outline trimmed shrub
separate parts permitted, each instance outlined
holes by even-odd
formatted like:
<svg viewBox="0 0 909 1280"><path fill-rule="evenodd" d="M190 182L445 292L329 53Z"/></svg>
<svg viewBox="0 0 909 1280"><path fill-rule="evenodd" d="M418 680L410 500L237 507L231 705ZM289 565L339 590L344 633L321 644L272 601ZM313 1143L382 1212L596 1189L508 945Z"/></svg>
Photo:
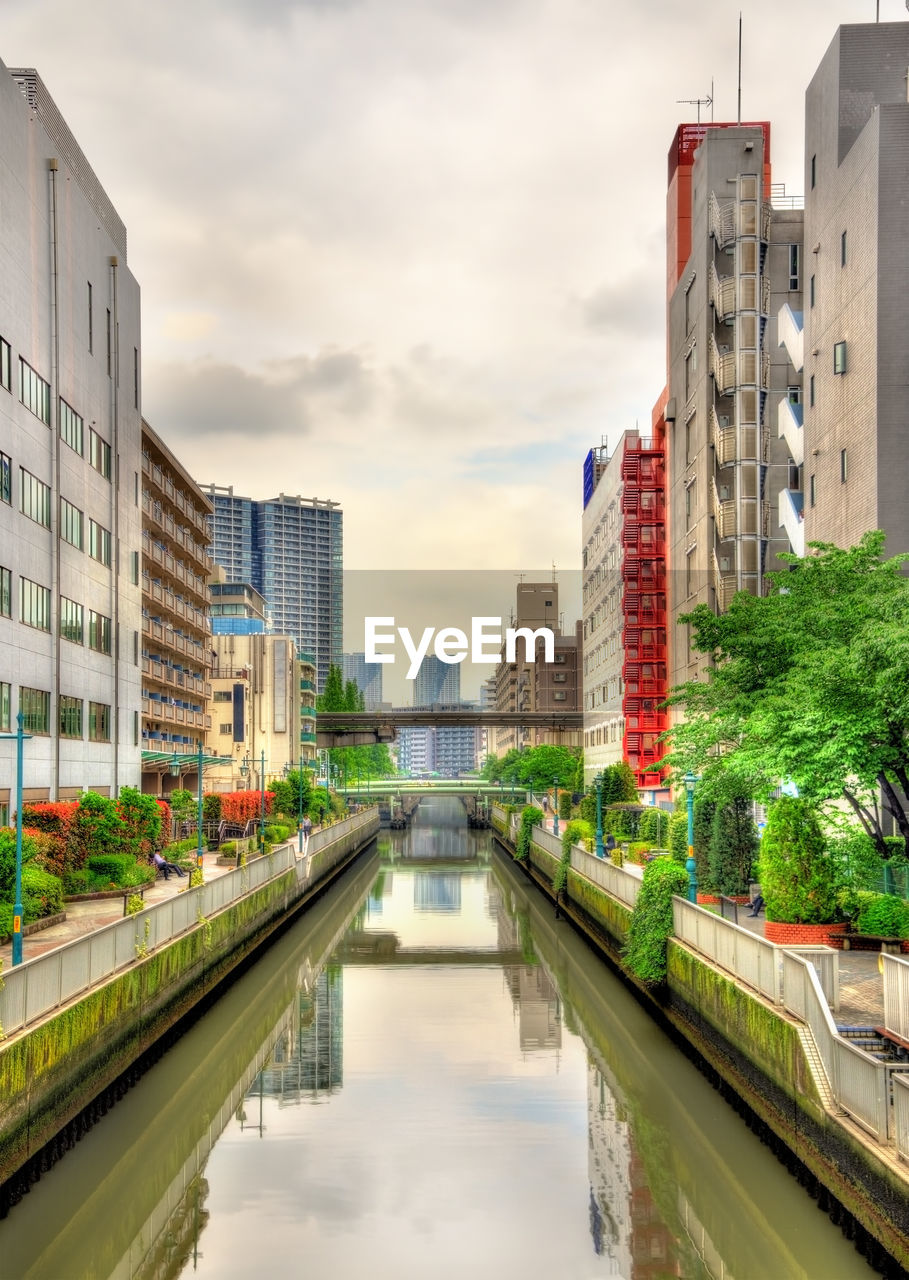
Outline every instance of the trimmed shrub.
<svg viewBox="0 0 909 1280"><path fill-rule="evenodd" d="M63 886L60 878L33 864L22 867L22 882L24 920L28 923L48 915L53 915L63 910Z"/></svg>
<svg viewBox="0 0 909 1280"><path fill-rule="evenodd" d="M717 893L718 891L713 883L710 864L710 848L713 819L716 809L716 804L713 800L701 799L695 796L693 810L693 846L698 884L701 891L705 893Z"/></svg>
<svg viewBox="0 0 909 1280"><path fill-rule="evenodd" d="M687 861L688 853L688 835L687 812L678 810L670 815L669 824L668 846L674 860L684 866Z"/></svg>
<svg viewBox="0 0 909 1280"><path fill-rule="evenodd" d="M673 931L672 899L674 895L684 895L687 890L687 878L684 871L674 860L665 857L649 862L644 870L641 888L632 915L628 938L623 954L632 972L642 981L651 986L665 981L667 941Z"/></svg>
<svg viewBox="0 0 909 1280"><path fill-rule="evenodd" d="M85 864L90 876L100 881L108 881L116 885L129 883L125 878L137 867L136 859L132 855L126 854L100 854L89 857Z"/></svg>
<svg viewBox="0 0 909 1280"><path fill-rule="evenodd" d="M904 858L906 855L906 842L904 837L900 836L884 836L884 842L888 849L890 858Z"/></svg>
<svg viewBox="0 0 909 1280"><path fill-rule="evenodd" d="M757 830L753 818L753 802L751 796L741 792L728 795L717 804L713 817L708 858L709 876L714 892L725 895L739 895L747 893L752 879L758 846Z"/></svg>
<svg viewBox="0 0 909 1280"><path fill-rule="evenodd" d="M638 829L638 838L654 847L663 849L668 847L670 819L670 814L666 811L654 806L650 806L645 808L641 816Z"/></svg>
<svg viewBox="0 0 909 1280"><path fill-rule="evenodd" d="M828 923L839 919L837 863L826 855L825 844L815 807L803 798L782 796L771 807L761 844L758 871L768 920L783 923Z"/></svg>
<svg viewBox="0 0 909 1280"><path fill-rule="evenodd" d="M219 853L225 855L236 853L237 845L237 841L227 841L220 845Z"/></svg>
<svg viewBox="0 0 909 1280"><path fill-rule="evenodd" d="M909 904L896 895L886 894L863 894L855 928L858 933L890 937L909 938Z"/></svg>
<svg viewBox="0 0 909 1280"><path fill-rule="evenodd" d="M560 791L558 798L558 812L560 820L568 821L571 819L572 801L572 796L570 791Z"/></svg>

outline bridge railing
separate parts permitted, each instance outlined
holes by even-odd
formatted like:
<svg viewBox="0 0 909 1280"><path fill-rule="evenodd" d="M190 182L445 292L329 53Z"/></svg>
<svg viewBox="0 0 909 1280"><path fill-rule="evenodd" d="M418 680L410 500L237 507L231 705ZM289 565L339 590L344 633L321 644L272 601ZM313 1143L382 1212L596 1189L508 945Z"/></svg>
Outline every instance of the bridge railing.
<svg viewBox="0 0 909 1280"><path fill-rule="evenodd" d="M0 1026L6 1035L22 1029L220 911L293 868L300 886L309 880L313 865L312 856L298 860L292 842L196 888L189 888L163 901L14 967L3 975L4 986L0 991ZM308 852L312 855L337 846L337 859L319 862L320 876L345 854L357 836L378 828L378 811L371 809L312 835Z"/></svg>

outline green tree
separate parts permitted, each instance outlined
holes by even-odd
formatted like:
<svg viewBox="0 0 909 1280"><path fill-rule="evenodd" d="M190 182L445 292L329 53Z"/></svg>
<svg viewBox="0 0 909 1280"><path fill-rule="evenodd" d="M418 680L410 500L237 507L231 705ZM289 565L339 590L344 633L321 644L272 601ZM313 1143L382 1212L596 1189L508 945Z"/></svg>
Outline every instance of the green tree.
<svg viewBox="0 0 909 1280"><path fill-rule="evenodd" d="M716 804L712 822L708 858L710 881L718 893L726 895L741 895L748 891L758 847L757 831L753 818L753 803L749 794L735 791Z"/></svg>
<svg viewBox="0 0 909 1280"><path fill-rule="evenodd" d="M169 840L171 832L164 832L161 810L153 796L144 794L133 788L123 787L120 792L118 803L119 814L124 827L122 849L139 858L150 859L153 852Z"/></svg>
<svg viewBox="0 0 909 1280"><path fill-rule="evenodd" d="M884 535L875 530L848 551L827 543L813 543L806 557L784 556L789 570L770 574L771 593L763 598L740 592L720 617L702 605L680 620L691 625L693 649L709 655L712 663L704 678L680 686L669 701L684 709L685 721L672 729L666 762L680 773L694 770L702 775L700 790L708 791L722 777L735 779L757 799L767 799L784 779L795 783L800 794L815 803L844 798L882 856L887 856L878 797L903 837L909 837L909 820L902 797L909 793L909 580L902 571L909 554L883 559Z"/></svg>
<svg viewBox="0 0 909 1280"><path fill-rule="evenodd" d="M659 858L647 864L644 869L642 883L633 912L627 941L623 953L631 970L640 979L650 985L662 983L666 975L668 938L673 934L673 914L672 899L674 895L686 895L688 882L685 871L673 859Z"/></svg>
<svg viewBox="0 0 909 1280"><path fill-rule="evenodd" d="M768 920L785 923L826 923L838 919L838 894L837 863L826 854L825 844L816 809L808 800L798 797L782 796L772 805L761 842L758 871Z"/></svg>
<svg viewBox="0 0 909 1280"><path fill-rule="evenodd" d="M127 833L126 827L118 814L116 802L91 791L86 791L82 796L70 824L68 834L67 867L76 870L81 869L89 857L97 855L116 854L121 852Z"/></svg>

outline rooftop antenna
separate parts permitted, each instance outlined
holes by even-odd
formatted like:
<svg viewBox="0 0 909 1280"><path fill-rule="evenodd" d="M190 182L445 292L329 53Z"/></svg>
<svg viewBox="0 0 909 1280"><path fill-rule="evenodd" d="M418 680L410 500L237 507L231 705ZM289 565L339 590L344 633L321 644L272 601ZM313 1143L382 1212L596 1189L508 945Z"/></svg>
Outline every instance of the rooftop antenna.
<svg viewBox="0 0 909 1280"><path fill-rule="evenodd" d="M742 75L742 15L740 10L739 16L738 33L738 78L737 101L737 123L741 125L741 97Z"/></svg>
<svg viewBox="0 0 909 1280"><path fill-rule="evenodd" d="M711 86L711 93L707 96L703 98L675 100L679 104L697 105L697 122L700 123L700 116L701 106L713 106L712 85ZM711 110L711 120L714 118Z"/></svg>

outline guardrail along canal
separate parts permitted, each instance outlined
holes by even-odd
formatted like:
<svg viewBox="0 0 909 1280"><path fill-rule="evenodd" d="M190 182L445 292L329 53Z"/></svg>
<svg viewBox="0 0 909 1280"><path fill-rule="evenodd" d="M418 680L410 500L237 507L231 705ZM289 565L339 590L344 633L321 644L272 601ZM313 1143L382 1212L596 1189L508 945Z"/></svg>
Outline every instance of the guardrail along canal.
<svg viewBox="0 0 909 1280"><path fill-rule="evenodd" d="M462 1278L664 1276L857 1280L875 1274L812 1200L641 1009L612 974L499 853L489 832L470 832L457 799L425 798L409 831L381 834L377 853L366 857L258 961L100 1123L0 1223L2 1274L24 1279L281 1275L324 1277Z"/></svg>

